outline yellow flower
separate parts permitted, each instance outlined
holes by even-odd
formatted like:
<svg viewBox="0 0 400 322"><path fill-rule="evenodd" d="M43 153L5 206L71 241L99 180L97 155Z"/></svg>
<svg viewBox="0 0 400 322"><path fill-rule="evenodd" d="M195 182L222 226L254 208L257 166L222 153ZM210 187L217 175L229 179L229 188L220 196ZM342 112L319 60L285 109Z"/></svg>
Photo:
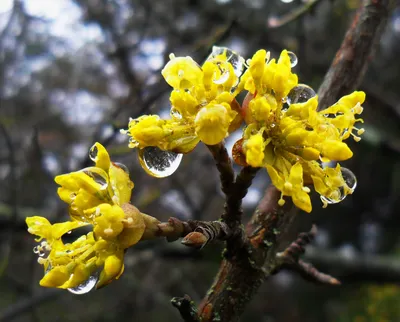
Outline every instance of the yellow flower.
<svg viewBox="0 0 400 322"><path fill-rule="evenodd" d="M244 88L253 94L260 93L267 93L273 91L275 97L279 100L287 96L291 89L297 85L298 81L297 75L291 72L291 67L290 58L287 51L283 50L277 63L275 59L269 60L270 53L263 50L258 50L252 58L249 68L244 74L239 85L239 89Z"/></svg>
<svg viewBox="0 0 400 322"><path fill-rule="evenodd" d="M143 236L146 229L146 223L153 225L159 222L154 218L143 214L135 207L129 204L133 184L130 180L127 171L123 165L111 162L107 151L101 144L97 143L91 148L90 155L96 166L56 177L56 182L62 186L58 190L59 197L69 204L69 212L71 216L71 221L51 225L46 218L36 216L27 218L28 232L39 237L37 241L42 243L35 247L35 252L39 254L38 262L44 266L45 274L39 284L46 287L71 288L76 287L88 280L92 276L100 275L96 287L101 287L118 278L123 272L123 259L125 249L139 242ZM65 234L83 226L92 227L93 231L81 236L71 243L64 243L61 238Z"/></svg>
<svg viewBox="0 0 400 322"><path fill-rule="evenodd" d="M69 205L69 211L71 216L77 220L92 223L98 211L98 206L104 203L112 205L121 205L130 201L131 193L134 185L124 167L117 163L112 163L106 149L99 143L95 143L91 149L91 154L95 163L95 167L89 167L79 171L61 175L55 177L55 182L61 186L57 191L60 198Z"/></svg>
<svg viewBox="0 0 400 322"><path fill-rule="evenodd" d="M220 54L212 56L200 67L191 57L176 57L172 55L170 60L162 70L162 74L168 84L174 88L170 95L171 109L171 118L166 120L161 119L156 115L146 115L129 121L128 130L122 132L131 136L129 147L134 148L143 148L149 146L156 146L163 150L168 150L180 153L187 153L194 149L200 140L209 145L215 145L222 141L232 131L240 127L240 116L235 99L234 87L238 82L238 78L227 54L228 50L223 50Z"/></svg>
<svg viewBox="0 0 400 322"><path fill-rule="evenodd" d="M315 189L319 193L324 204L339 202L346 195L352 193L352 188L348 186L339 165L335 168L322 168L321 162L342 161L351 158L353 153L347 144L342 141L352 136L357 142L364 130L354 127L355 123L363 121L354 116L362 112L361 104L365 101L365 94L361 92L355 92L342 98L335 104L323 111L318 111L318 96L311 97L307 101L292 104L287 107L284 103L286 97L297 84L297 76L291 72L290 60L286 51L282 52L278 61L272 60L268 61L268 54L264 51L258 51L251 60L249 68L243 76L240 86L250 91L243 107L245 121L249 125L244 129L242 145L247 164L256 167L265 167L270 175L272 182L281 192L282 196L291 196L295 205L307 212L311 211L311 202L308 194L310 190L303 184L313 184ZM285 203L281 196L280 204Z"/></svg>

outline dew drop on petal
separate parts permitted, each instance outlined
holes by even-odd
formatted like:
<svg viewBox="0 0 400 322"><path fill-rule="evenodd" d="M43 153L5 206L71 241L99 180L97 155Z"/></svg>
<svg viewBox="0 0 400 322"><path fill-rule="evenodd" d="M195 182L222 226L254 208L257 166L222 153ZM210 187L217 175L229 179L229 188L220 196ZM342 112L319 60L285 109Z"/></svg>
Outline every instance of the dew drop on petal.
<svg viewBox="0 0 400 322"><path fill-rule="evenodd" d="M317 94L315 92L310 86L302 84L299 84L299 85L293 88L289 93L287 97L287 103L288 105L298 103L302 103L306 102Z"/></svg>
<svg viewBox="0 0 400 322"><path fill-rule="evenodd" d="M89 156L92 161L96 162L97 155L98 153L98 149L96 145L93 145L89 152Z"/></svg>
<svg viewBox="0 0 400 322"><path fill-rule="evenodd" d="M156 147L146 147L139 150L139 160L142 167L147 173L154 177L163 178L168 176L174 173L178 168L181 162L183 155L169 151L164 151Z"/></svg>
<svg viewBox="0 0 400 322"><path fill-rule="evenodd" d="M337 198L333 199L326 196L322 196L321 194L320 198L322 201L327 203L328 204L335 204L341 202L345 197L345 195L341 193L342 189L338 189L340 190L340 196Z"/></svg>
<svg viewBox="0 0 400 322"><path fill-rule="evenodd" d="M129 170L127 166L121 163L117 162L113 162L114 165L121 169L126 173L129 175Z"/></svg>
<svg viewBox="0 0 400 322"><path fill-rule="evenodd" d="M209 60L213 59L219 55L226 53L227 62L231 64L233 68L234 72L237 77L241 76L244 70L245 66L246 63L244 58L235 52L230 49L226 47L213 46L212 51L212 52L207 59L208 60ZM225 82L229 77L229 71L227 71L227 76L224 75L224 79L226 76ZM224 83L223 82L219 83L215 82L214 80L215 83L220 84Z"/></svg>
<svg viewBox="0 0 400 322"><path fill-rule="evenodd" d="M341 168L341 173L344 180L346 184L351 191L353 193L357 185L357 181L356 177L353 172L346 168L342 167Z"/></svg>
<svg viewBox="0 0 400 322"><path fill-rule="evenodd" d="M174 118L178 119L182 119L182 116L179 111L175 108L171 108L170 115Z"/></svg>
<svg viewBox="0 0 400 322"><path fill-rule="evenodd" d="M288 50L288 55L290 59L291 66L292 68L296 66L298 62L298 58L297 57L293 52L289 51Z"/></svg>
<svg viewBox="0 0 400 322"><path fill-rule="evenodd" d="M221 74L219 77L219 78L214 79L213 82L218 85L223 84L229 79L230 75L230 73L227 67L223 66L223 64L221 64L217 67L219 67Z"/></svg>
<svg viewBox="0 0 400 322"><path fill-rule="evenodd" d="M84 170L86 169L82 170L85 174L93 179L96 183L100 184L100 189L103 190L107 189L108 185L108 181L106 177L103 175L97 172L90 170Z"/></svg>
<svg viewBox="0 0 400 322"><path fill-rule="evenodd" d="M97 282L98 282L99 276L98 272L95 272L84 282L77 286L72 288L68 288L68 291L74 294L79 294L77 295L85 294L89 292L94 289Z"/></svg>

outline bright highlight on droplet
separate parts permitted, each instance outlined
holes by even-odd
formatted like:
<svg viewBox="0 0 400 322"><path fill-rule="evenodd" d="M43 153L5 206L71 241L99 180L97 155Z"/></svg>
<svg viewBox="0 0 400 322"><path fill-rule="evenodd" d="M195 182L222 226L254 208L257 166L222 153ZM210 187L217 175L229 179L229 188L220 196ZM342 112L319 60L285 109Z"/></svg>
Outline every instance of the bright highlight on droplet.
<svg viewBox="0 0 400 322"><path fill-rule="evenodd" d="M97 183L100 185L100 189L103 190L107 189L108 185L108 183L107 174L102 170L98 168L92 167L81 170L85 173L85 174L91 178Z"/></svg>
<svg viewBox="0 0 400 322"><path fill-rule="evenodd" d="M223 84L229 79L230 75L229 70L229 66L226 64L231 64L233 68L235 76L239 78L243 73L245 66L245 59L235 52L230 49L225 47L213 46L212 51L207 60L214 59L218 56L225 53L226 57L226 61L222 62L218 65L221 73L218 78L214 79L214 84Z"/></svg>
<svg viewBox="0 0 400 322"><path fill-rule="evenodd" d="M139 150L138 156L141 165L144 170L153 177L162 178L172 175L178 168L182 160L183 154L176 153L169 151L164 151L156 147L146 147Z"/></svg>
<svg viewBox="0 0 400 322"><path fill-rule="evenodd" d="M298 62L298 58L297 57L293 52L289 51L288 50L288 55L290 59L291 66L292 68L296 66Z"/></svg>
<svg viewBox="0 0 400 322"><path fill-rule="evenodd" d="M89 158L94 162L96 162L97 155L98 153L98 149L96 145L93 145L89 152Z"/></svg>
<svg viewBox="0 0 400 322"><path fill-rule="evenodd" d="M337 194L335 198L331 198L324 196L320 196L320 197L322 201L327 203L328 204L333 204L338 203L344 200L348 194L352 194L357 186L357 182L356 177L353 172L346 168L342 167L341 166L341 171L343 179L346 185L341 187L337 190Z"/></svg>
<svg viewBox="0 0 400 322"><path fill-rule="evenodd" d="M286 101L288 105L298 103L303 103L307 101L316 95L315 91L309 86L304 84L299 84L299 85L293 88L288 95Z"/></svg>
<svg viewBox="0 0 400 322"><path fill-rule="evenodd" d="M354 192L354 189L355 191L357 185L357 181L356 177L352 171L344 167L341 167L341 170L342 176L346 184L351 191Z"/></svg>
<svg viewBox="0 0 400 322"><path fill-rule="evenodd" d="M74 294L79 294L77 295L85 294L89 292L95 288L96 283L97 283L99 278L99 274L97 272L92 275L84 282L76 287L70 288L68 288L68 291Z"/></svg>

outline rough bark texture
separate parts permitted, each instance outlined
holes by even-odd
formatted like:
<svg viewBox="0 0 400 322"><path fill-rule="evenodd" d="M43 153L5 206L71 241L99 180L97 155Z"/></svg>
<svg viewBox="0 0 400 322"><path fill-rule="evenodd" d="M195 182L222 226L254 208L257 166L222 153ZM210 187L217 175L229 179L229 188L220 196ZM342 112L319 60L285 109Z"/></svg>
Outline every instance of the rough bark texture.
<svg viewBox="0 0 400 322"><path fill-rule="evenodd" d="M228 240L226 253L214 282L208 293L199 306L199 316L201 321L220 321L227 322L238 321L247 304L267 277L275 272L279 265L276 254L281 241L285 239L285 233L296 213L295 209L290 211L291 203L287 201L285 207L278 207L277 202L281 193L271 186L266 192L245 232L242 229L243 244ZM333 103L341 96L350 93L358 85L364 74L374 48L374 45L378 40L387 19L390 0L365 0L357 12L341 46L320 88L319 93L321 107L324 108ZM227 221L230 228L235 228L237 222L235 216L232 221L236 224L230 225L230 212L226 211L222 219ZM240 234L233 234L232 239L238 239ZM226 188L226 180L222 180L222 186ZM239 209L240 203L233 207ZM229 201L229 188L227 195Z"/></svg>
<svg viewBox="0 0 400 322"><path fill-rule="evenodd" d="M289 201L285 207L278 206L277 203L280 197L280 193L275 187L270 186L267 190L256 211L252 220L246 228L248 239L244 246L231 252L229 251L225 253L225 258L221 265L212 287L200 305L199 312L202 321L237 321L247 304L256 292L267 276L273 273L275 268L277 247L278 247L285 228L290 222L294 218L295 212L288 210L292 207ZM266 261L267 265L263 265Z"/></svg>
<svg viewBox="0 0 400 322"><path fill-rule="evenodd" d="M393 1L387 0L364 0L362 5L356 13L352 23L346 34L344 39L329 69L319 90L319 108L323 109L335 103L337 99L354 91L359 84L363 77L374 52L375 46L379 40L386 23L389 9L392 5Z"/></svg>

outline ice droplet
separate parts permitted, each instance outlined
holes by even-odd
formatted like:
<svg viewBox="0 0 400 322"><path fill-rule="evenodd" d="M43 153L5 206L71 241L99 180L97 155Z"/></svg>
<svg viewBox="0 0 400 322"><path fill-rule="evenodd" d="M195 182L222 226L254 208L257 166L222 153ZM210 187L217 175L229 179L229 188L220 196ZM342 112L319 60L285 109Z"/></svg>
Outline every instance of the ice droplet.
<svg viewBox="0 0 400 322"><path fill-rule="evenodd" d="M162 178L169 176L175 172L178 168L181 162L183 155L169 151L164 151L156 147L146 147L140 150L138 155L141 166L144 170L153 177Z"/></svg>
<svg viewBox="0 0 400 322"><path fill-rule="evenodd" d="M79 294L77 295L85 294L93 290L99 278L99 276L98 272L95 272L84 282L77 286L72 288L68 288L68 291L74 294Z"/></svg>
<svg viewBox="0 0 400 322"><path fill-rule="evenodd" d="M98 153L98 149L96 145L93 145L90 150L89 152L89 156L92 161L96 162L97 155Z"/></svg>
<svg viewBox="0 0 400 322"><path fill-rule="evenodd" d="M289 51L287 52L290 59L291 66L292 68L296 66L298 62L298 58L297 57L293 52Z"/></svg>
<svg viewBox="0 0 400 322"><path fill-rule="evenodd" d="M299 84L299 85L293 88L289 93L287 97L287 103L288 105L298 103L303 103L307 101L316 95L315 91L309 86L304 84Z"/></svg>

